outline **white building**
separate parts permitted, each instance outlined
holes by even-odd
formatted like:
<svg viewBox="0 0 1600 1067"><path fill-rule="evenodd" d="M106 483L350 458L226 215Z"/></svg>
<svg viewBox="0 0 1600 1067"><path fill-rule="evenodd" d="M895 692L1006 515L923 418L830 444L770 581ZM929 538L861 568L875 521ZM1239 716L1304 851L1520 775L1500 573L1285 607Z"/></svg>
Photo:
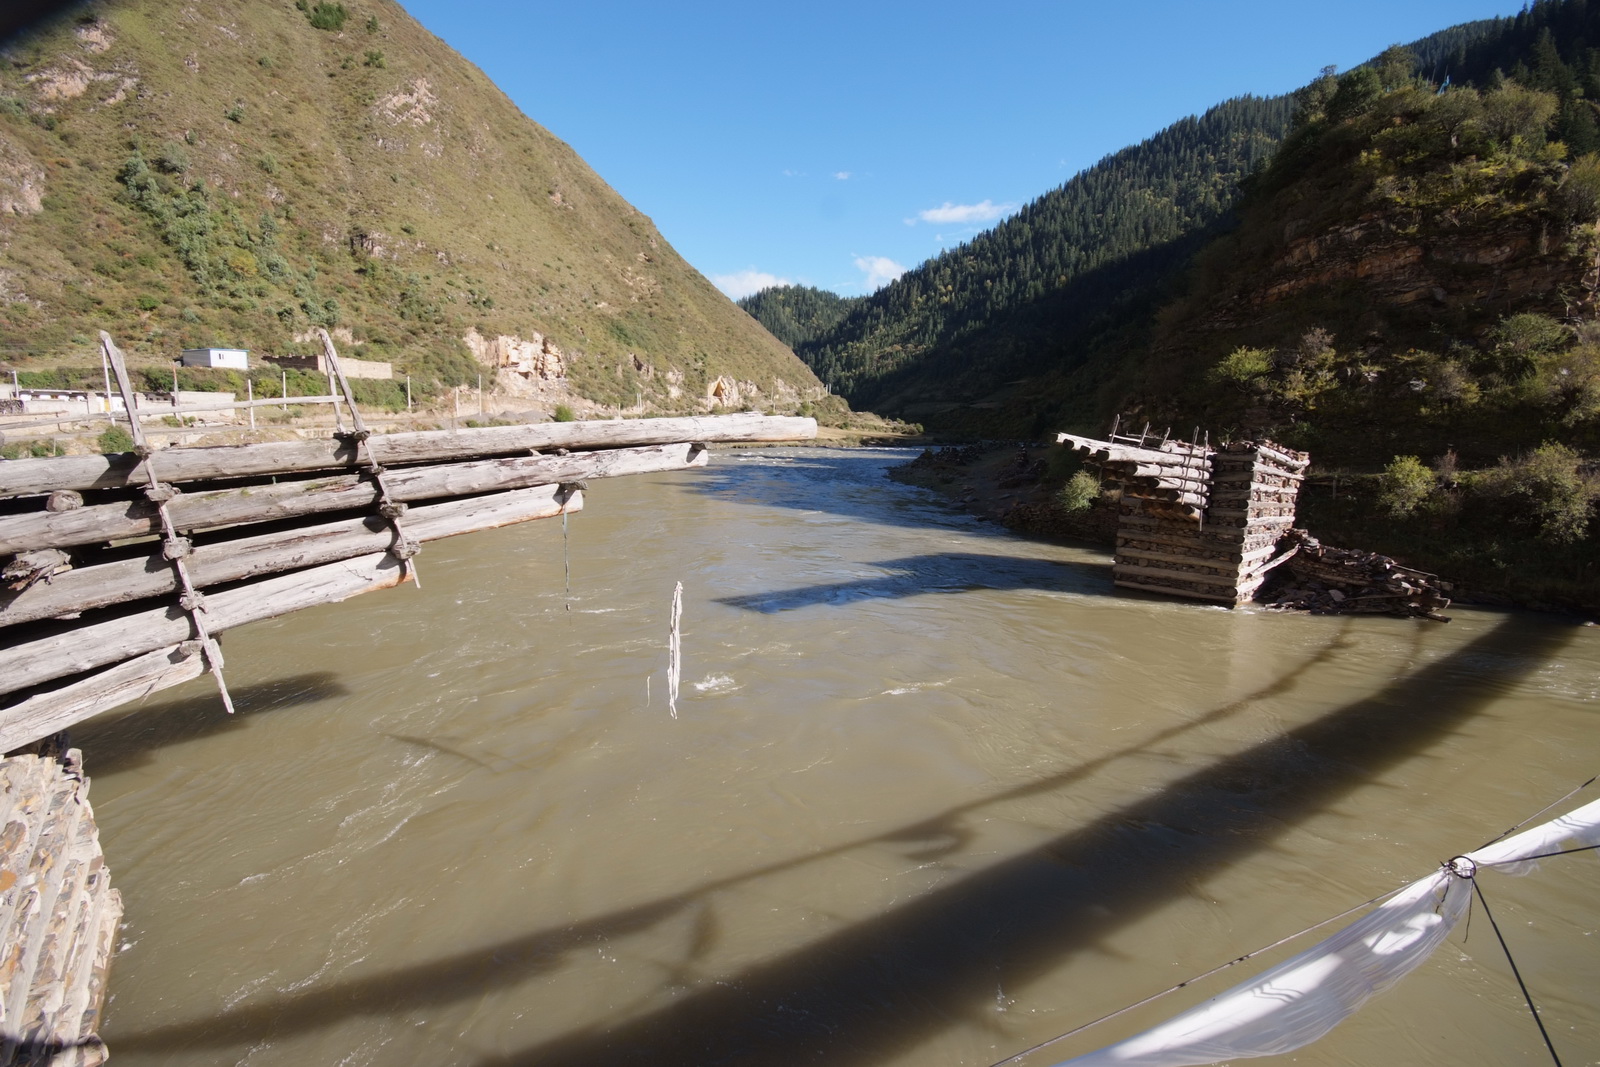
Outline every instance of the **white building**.
<svg viewBox="0 0 1600 1067"><path fill-rule="evenodd" d="M179 361L182 366L189 366L244 370L248 369L248 350L231 348L209 347L183 350Z"/></svg>

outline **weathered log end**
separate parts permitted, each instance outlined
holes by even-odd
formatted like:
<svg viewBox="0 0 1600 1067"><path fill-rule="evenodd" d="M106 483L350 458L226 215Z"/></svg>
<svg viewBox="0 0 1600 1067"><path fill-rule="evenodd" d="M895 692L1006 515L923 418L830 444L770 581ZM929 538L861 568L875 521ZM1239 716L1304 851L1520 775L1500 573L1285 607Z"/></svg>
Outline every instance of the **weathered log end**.
<svg viewBox="0 0 1600 1067"><path fill-rule="evenodd" d="M18 553L0 568L0 577L9 589L19 591L28 589L40 581L71 569L71 559L68 553L57 549L41 549Z"/></svg>
<svg viewBox="0 0 1600 1067"><path fill-rule="evenodd" d="M70 749L60 759L37 755L13 755L0 760L0 946L0 1005L5 1009L0 1034L3 1064L48 1063L55 1067L87 1067L105 1062L108 1050L97 1035L123 902L111 885L87 796L89 783L81 772L81 753Z"/></svg>

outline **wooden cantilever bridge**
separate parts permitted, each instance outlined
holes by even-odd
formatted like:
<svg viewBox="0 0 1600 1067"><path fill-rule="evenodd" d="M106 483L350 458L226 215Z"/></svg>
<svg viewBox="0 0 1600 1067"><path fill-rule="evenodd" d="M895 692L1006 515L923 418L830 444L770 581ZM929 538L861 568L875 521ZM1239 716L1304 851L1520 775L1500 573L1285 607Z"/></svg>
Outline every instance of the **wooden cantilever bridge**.
<svg viewBox="0 0 1600 1067"><path fill-rule="evenodd" d="M77 753L18 754L29 746L46 745L74 723L206 673L214 675L223 707L231 711L218 635L233 627L417 579L417 553L431 540L578 511L587 479L702 467L714 443L794 441L815 437L815 420L754 414L518 425L377 435L366 430L341 371L337 375L353 430L318 440L156 450L147 447L136 414L129 417L135 453L0 461L0 624L6 643L0 680L0 754L0 828L0 1067L15 1063L98 1064L107 1056L96 1032L121 901L108 882ZM136 409L120 350L101 333L129 412ZM323 345L335 371L338 357L324 332Z"/></svg>

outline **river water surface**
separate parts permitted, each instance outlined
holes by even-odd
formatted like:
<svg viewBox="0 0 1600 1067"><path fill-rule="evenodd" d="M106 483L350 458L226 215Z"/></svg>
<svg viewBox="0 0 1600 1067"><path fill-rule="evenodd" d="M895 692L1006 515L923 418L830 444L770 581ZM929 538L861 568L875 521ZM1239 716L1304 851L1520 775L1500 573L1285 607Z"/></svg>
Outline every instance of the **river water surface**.
<svg viewBox="0 0 1600 1067"><path fill-rule="evenodd" d="M1105 552L1021 541L882 476L905 452L782 449L722 452L705 471L595 483L567 530L550 520L434 544L419 559L423 583L233 631L225 642L238 716L227 718L203 680L78 730L110 868L128 906L104 1030L115 1064L390 1065L924 1065L982 1067L1413 879L1521 821L1600 770L1600 631L1555 618L1454 609L1454 623L1265 615L1113 592ZM1301 1064L1476 1065L1549 1062L1490 929L1479 915L1413 977L1290 1061ZM1484 876L1483 886L1566 1063L1600 1063L1600 869L1592 853L1550 860L1531 877ZM1027 1059L1036 1066L1118 1039L1244 977L1237 969ZM682 690L674 718L666 694L668 612L677 581L684 583Z"/></svg>

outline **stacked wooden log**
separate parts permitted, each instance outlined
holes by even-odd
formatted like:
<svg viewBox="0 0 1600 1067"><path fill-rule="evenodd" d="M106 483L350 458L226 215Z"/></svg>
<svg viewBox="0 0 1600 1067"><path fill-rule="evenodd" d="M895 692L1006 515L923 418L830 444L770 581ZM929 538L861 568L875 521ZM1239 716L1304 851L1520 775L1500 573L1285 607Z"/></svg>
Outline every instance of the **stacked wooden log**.
<svg viewBox="0 0 1600 1067"><path fill-rule="evenodd" d="M415 553L425 541L579 510L585 480L703 466L709 443L796 440L815 436L814 420L744 414L671 419L537 424L204 448L176 448L133 454L0 461L0 626L7 630L6 670L0 673L0 752L7 752L103 710L218 667L210 636L243 623L401 583L413 576Z"/></svg>
<svg viewBox="0 0 1600 1067"><path fill-rule="evenodd" d="M1391 558L1377 553L1323 545L1305 530L1291 528L1279 545L1295 553L1283 569L1286 579L1265 598L1267 607L1279 610L1303 610L1318 614L1371 613L1449 621L1441 612L1449 606L1451 586L1436 575L1402 566Z"/></svg>
<svg viewBox="0 0 1600 1067"><path fill-rule="evenodd" d="M1284 561L1274 546L1293 522L1296 497L1309 457L1268 442L1234 442L1218 447L1172 440L1147 443L1144 439L1120 438L1104 441L1061 434L1057 438L1102 467L1108 483L1122 491L1112 578L1117 586L1236 605L1252 598L1268 572Z"/></svg>
<svg viewBox="0 0 1600 1067"><path fill-rule="evenodd" d="M17 755L0 760L0 957L0 1066L47 1063L53 1067L87 1067L105 1062L106 1050L97 1033L122 905L119 893L110 886L78 753L72 749L61 759L38 755Z"/></svg>
<svg viewBox="0 0 1600 1067"><path fill-rule="evenodd" d="M1205 446L1174 440L1135 444L1132 439L1095 440L1062 433L1057 436L1057 442L1069 446L1102 469L1108 488L1119 489L1124 500L1145 500L1144 511L1181 520L1198 520L1208 504L1213 450Z"/></svg>

